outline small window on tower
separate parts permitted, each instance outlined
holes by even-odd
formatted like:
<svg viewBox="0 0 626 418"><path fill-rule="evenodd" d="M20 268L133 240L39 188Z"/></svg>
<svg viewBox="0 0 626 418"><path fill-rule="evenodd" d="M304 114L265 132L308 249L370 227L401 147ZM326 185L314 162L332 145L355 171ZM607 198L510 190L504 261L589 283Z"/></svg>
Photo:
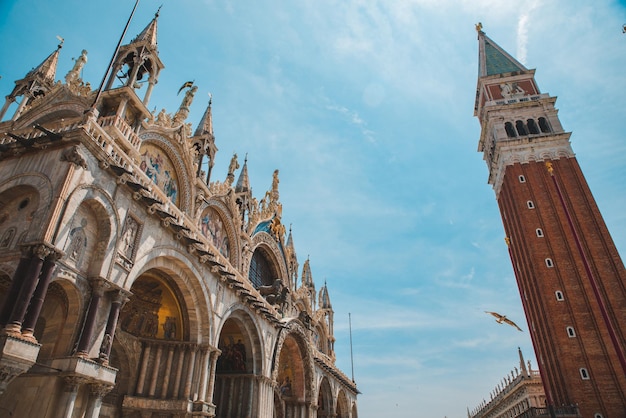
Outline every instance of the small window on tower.
<svg viewBox="0 0 626 418"><path fill-rule="evenodd" d="M570 338L572 338L576 337L576 334L574 328L570 326L568 326L567 328L566 326L567 333Z"/></svg>
<svg viewBox="0 0 626 418"><path fill-rule="evenodd" d="M541 228L537 228L536 231L537 238L538 237L544 237L544 234Z"/></svg>
<svg viewBox="0 0 626 418"><path fill-rule="evenodd" d="M585 380L589 380L590 378L587 369L583 368L580 368L579 371L582 379Z"/></svg>
<svg viewBox="0 0 626 418"><path fill-rule="evenodd" d="M552 268L554 266L553 262L550 258L546 258L545 261L546 266L550 268Z"/></svg>
<svg viewBox="0 0 626 418"><path fill-rule="evenodd" d="M603 418L603 415L599 413L595 413L594 416L594 418Z"/></svg>
<svg viewBox="0 0 626 418"><path fill-rule="evenodd" d="M512 123L510 122L506 122L505 125L505 130L509 138L513 138L517 136L515 132L515 130Z"/></svg>
<svg viewBox="0 0 626 418"><path fill-rule="evenodd" d="M558 290L555 292L556 300L559 301L564 301L564 296L562 291Z"/></svg>
<svg viewBox="0 0 626 418"><path fill-rule="evenodd" d="M533 209L535 207L533 202L531 201L527 201L527 205L529 209Z"/></svg>
<svg viewBox="0 0 626 418"><path fill-rule="evenodd" d="M523 136L528 135L528 132L526 127L523 121L521 120L517 120L515 126L519 136Z"/></svg>
<svg viewBox="0 0 626 418"><path fill-rule="evenodd" d="M525 177L522 175L520 175L519 178L519 182L521 183L525 183L526 181Z"/></svg>
<svg viewBox="0 0 626 418"><path fill-rule="evenodd" d="M528 129L531 135L532 134L539 134L539 129L534 119L528 119L527 122Z"/></svg>
<svg viewBox="0 0 626 418"><path fill-rule="evenodd" d="M542 133L548 133L550 132L550 128L546 119L542 117L540 117L539 120L539 126L541 130Z"/></svg>

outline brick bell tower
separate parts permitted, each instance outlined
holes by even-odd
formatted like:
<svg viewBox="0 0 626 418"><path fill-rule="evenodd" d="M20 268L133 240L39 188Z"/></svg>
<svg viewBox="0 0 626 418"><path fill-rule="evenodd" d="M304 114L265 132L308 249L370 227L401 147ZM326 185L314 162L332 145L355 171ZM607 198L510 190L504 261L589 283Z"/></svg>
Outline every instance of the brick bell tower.
<svg viewBox="0 0 626 418"><path fill-rule="evenodd" d="M529 70L487 37L479 24L477 28L479 44L479 72L474 113L482 124L478 151L483 153L489 172L488 183L493 186L501 213L513 268L544 384L551 416L563 415L568 410L562 406L577 406L582 417L603 418L626 417L626 271L570 145L570 133L563 130L555 106L556 97L540 92L534 77L535 70Z"/></svg>

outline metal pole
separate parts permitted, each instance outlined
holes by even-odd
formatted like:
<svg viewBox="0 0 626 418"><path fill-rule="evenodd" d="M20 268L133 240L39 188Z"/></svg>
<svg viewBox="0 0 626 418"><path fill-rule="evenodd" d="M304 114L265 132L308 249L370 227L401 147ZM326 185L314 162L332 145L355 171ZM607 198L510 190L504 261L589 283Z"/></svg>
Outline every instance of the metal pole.
<svg viewBox="0 0 626 418"><path fill-rule="evenodd" d="M115 50L105 73L103 77L97 93L93 103L92 104L90 109L95 109L96 104L100 98L103 88L105 82L110 73L113 66L114 61L118 53L124 37L130 24L135 12L139 2L139 0L136 0L135 4L130 15L123 31L121 35Z"/></svg>
<svg viewBox="0 0 626 418"><path fill-rule="evenodd" d="M351 368L352 380L354 384L354 374L353 355L352 337L351 324L351 313L349 313L349 326L350 342L350 346L351 364Z"/></svg>

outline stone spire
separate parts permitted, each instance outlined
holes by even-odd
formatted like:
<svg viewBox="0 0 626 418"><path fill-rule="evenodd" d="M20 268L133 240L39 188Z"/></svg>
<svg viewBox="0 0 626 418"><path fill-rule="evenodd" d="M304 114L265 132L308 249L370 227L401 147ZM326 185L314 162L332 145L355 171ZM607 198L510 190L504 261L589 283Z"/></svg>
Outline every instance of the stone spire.
<svg viewBox="0 0 626 418"><path fill-rule="evenodd" d="M213 131L212 114L212 97L210 96L208 104L203 116L198 125L194 134L193 141L194 146L198 152L198 175L199 177L205 154L208 158L208 168L206 176L206 184L209 184L212 170L214 165L215 157L217 150L218 150L215 144L215 139Z"/></svg>
<svg viewBox="0 0 626 418"><path fill-rule="evenodd" d="M310 265L310 261L308 257L303 266L302 275L302 285L306 287L313 287L314 285ZM322 307L322 297L320 294L320 307ZM325 284L322 290L321 288L321 293L327 288ZM325 298L329 300L328 298L327 289L326 291Z"/></svg>
<svg viewBox="0 0 626 418"><path fill-rule="evenodd" d="M205 135L213 137L214 135L213 131L212 112L212 98L213 97L209 96L209 101L206 109L195 131L194 136L201 136Z"/></svg>
<svg viewBox="0 0 626 418"><path fill-rule="evenodd" d="M0 119L1 121L11 103L15 101L17 97L24 96L12 119L14 120L18 118L28 103L33 99L39 96L43 96L54 87L58 60L60 50L63 44L62 38L61 41L53 52L43 60L41 64L29 71L23 79L15 81L15 87L11 93L6 97L6 101L0 113Z"/></svg>
<svg viewBox="0 0 626 418"><path fill-rule="evenodd" d="M236 184L235 191L238 193L246 193L250 191L250 186L247 165L247 154L244 159L244 163L238 179Z"/></svg>
<svg viewBox="0 0 626 418"><path fill-rule="evenodd" d="M319 301L319 305L320 309L327 309L332 310L332 304L331 304L329 295L326 282L325 281L324 285L320 291Z"/></svg>
<svg viewBox="0 0 626 418"><path fill-rule="evenodd" d="M131 43L144 43L151 46L155 51L157 47L157 22L160 12L160 6L155 15L155 16L151 21L144 29L144 30L133 39Z"/></svg>
<svg viewBox="0 0 626 418"><path fill-rule="evenodd" d="M523 355L520 347L518 347L518 351L520 362L520 369L523 377L528 377L530 376L528 370L527 370Z"/></svg>

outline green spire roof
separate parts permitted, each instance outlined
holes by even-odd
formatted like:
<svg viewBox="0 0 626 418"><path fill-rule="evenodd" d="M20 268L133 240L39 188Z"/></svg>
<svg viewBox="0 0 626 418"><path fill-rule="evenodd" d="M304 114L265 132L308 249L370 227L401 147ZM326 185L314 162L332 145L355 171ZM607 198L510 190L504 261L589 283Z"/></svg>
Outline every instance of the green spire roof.
<svg viewBox="0 0 626 418"><path fill-rule="evenodd" d="M505 51L488 37L481 31L479 31L479 77L522 71L529 71L522 64Z"/></svg>

